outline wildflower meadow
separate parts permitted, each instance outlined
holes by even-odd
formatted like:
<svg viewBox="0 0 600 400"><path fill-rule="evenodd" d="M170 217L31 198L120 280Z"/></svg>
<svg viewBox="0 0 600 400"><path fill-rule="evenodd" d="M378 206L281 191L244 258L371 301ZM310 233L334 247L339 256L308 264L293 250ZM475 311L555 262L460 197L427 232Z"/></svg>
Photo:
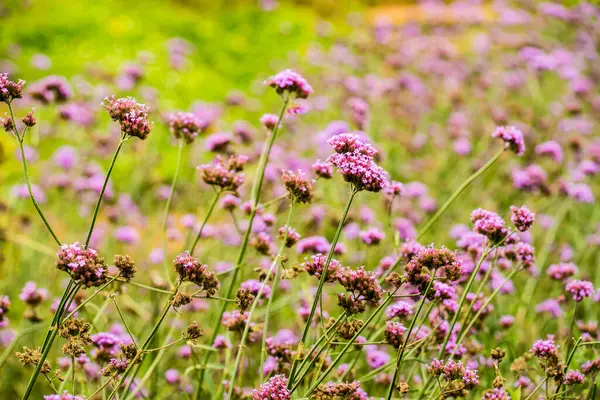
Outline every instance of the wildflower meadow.
<svg viewBox="0 0 600 400"><path fill-rule="evenodd" d="M521 400L600 399L597 376L600 371L600 153L600 7L593 2L520 0L400 1L164 1L130 2L82 0L59 8L47 1L7 1L0 14L0 399L93 400L172 399L219 400L292 400L444 399Z"/></svg>

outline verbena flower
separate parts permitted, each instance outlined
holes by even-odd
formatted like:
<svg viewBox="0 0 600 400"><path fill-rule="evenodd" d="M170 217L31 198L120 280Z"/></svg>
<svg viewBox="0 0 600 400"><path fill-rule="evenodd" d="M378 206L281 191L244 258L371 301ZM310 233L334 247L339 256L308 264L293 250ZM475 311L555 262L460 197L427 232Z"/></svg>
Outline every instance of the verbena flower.
<svg viewBox="0 0 600 400"><path fill-rule="evenodd" d="M244 181L244 174L241 172L248 159L248 157L241 155L231 155L226 159L219 155L212 164L204 164L197 167L204 182L209 185L219 187L223 190L231 191L235 194Z"/></svg>
<svg viewBox="0 0 600 400"><path fill-rule="evenodd" d="M404 341L404 334L407 328L402 324L398 322L391 321L387 321L384 332L384 337L386 342L391 345L396 349L403 345Z"/></svg>
<svg viewBox="0 0 600 400"><path fill-rule="evenodd" d="M113 121L119 122L123 134L130 137L137 137L143 140L147 138L152 128L152 123L148 121L148 113L149 109L146 105L138 103L134 98L130 97L115 99L114 95L105 99L103 105Z"/></svg>
<svg viewBox="0 0 600 400"><path fill-rule="evenodd" d="M81 247L79 243L75 243L62 245L57 253L57 258L56 265L58 269L67 272L75 280L81 283L86 287L99 286L106 282L108 269L104 260L94 249Z"/></svg>
<svg viewBox="0 0 600 400"><path fill-rule="evenodd" d="M282 171L282 180L289 194L291 200L300 203L309 203L312 201L313 193L312 185L315 180L307 180L304 173L300 170L295 171Z"/></svg>
<svg viewBox="0 0 600 400"><path fill-rule="evenodd" d="M523 135L521 131L517 128L513 126L500 126L492 133L492 137L499 138L505 142L505 148L510 150L514 152L519 156L523 155L525 151L525 145Z"/></svg>
<svg viewBox="0 0 600 400"><path fill-rule="evenodd" d="M566 373L565 377L564 382L567 385L574 385L583 384L585 381L585 375L581 372L578 370L576 370L571 369Z"/></svg>
<svg viewBox="0 0 600 400"><path fill-rule="evenodd" d="M251 396L253 400L263 400L267 399L278 400L291 400L291 393L289 389L287 389L287 378L283 375L275 375L257 389L253 390Z"/></svg>
<svg viewBox="0 0 600 400"><path fill-rule="evenodd" d="M312 87L308 83L303 77L290 69L287 69L267 79L264 83L269 86L275 88L276 92L281 95L285 93L293 96L297 98L307 98L313 91Z"/></svg>
<svg viewBox="0 0 600 400"><path fill-rule="evenodd" d="M578 280L572 280L565 285L565 290L570 293L573 298L576 302L581 302L584 298L593 296L595 292L593 283L588 281Z"/></svg>
<svg viewBox="0 0 600 400"><path fill-rule="evenodd" d="M64 77L60 76L56 76L48 76L38 81L31 84L29 92L32 98L44 104L59 103L63 103L72 97L72 89Z"/></svg>
<svg viewBox="0 0 600 400"><path fill-rule="evenodd" d="M179 139L183 138L188 144L193 142L194 140L206 126L201 120L197 118L195 114L184 112L179 112L170 115L168 121L170 131L174 136L175 138Z"/></svg>
<svg viewBox="0 0 600 400"><path fill-rule="evenodd" d="M351 315L364 312L366 308L366 302L377 306L383 295L383 291L374 273L367 271L362 266L357 269L343 268L337 274L338 282L346 289L346 293L338 293L338 303L347 313Z"/></svg>
<svg viewBox="0 0 600 400"><path fill-rule="evenodd" d="M373 159L376 151L371 145L360 140L357 135L347 134L341 134L330 138L328 142L335 152L328 157L327 161L336 167L346 181L354 185L356 190L365 190L374 192L378 192L389 185L387 174L381 167L377 165Z"/></svg>
<svg viewBox="0 0 600 400"><path fill-rule="evenodd" d="M535 213L531 212L526 206L519 207L511 206L510 209L512 214L511 217L511 221L519 231L524 232L530 229L533 224L535 220Z"/></svg>
<svg viewBox="0 0 600 400"><path fill-rule="evenodd" d="M200 287L207 297L214 296L218 291L220 284L218 279L213 271L209 271L207 265L201 264L199 260L193 257L187 251L178 255L173 262L173 264L180 280L193 282Z"/></svg>
<svg viewBox="0 0 600 400"><path fill-rule="evenodd" d="M22 91L24 86L26 82L22 80L15 82L8 79L8 73L0 73L0 102L10 103L13 99L17 99L22 98Z"/></svg>
<svg viewBox="0 0 600 400"><path fill-rule="evenodd" d="M326 263L327 257L320 253L317 254L310 257L310 259L306 258L305 259L304 263L300 265L306 270L309 275L314 276L320 279L322 273L324 269ZM327 271L326 282L335 282L337 279L337 275L340 271L342 267L341 263L333 258L328 267Z"/></svg>
<svg viewBox="0 0 600 400"><path fill-rule="evenodd" d="M535 342L530 350L533 355L539 358L543 359L547 359L551 357L555 357L558 353L559 346L555 344L553 338L545 340L541 339Z"/></svg>
<svg viewBox="0 0 600 400"><path fill-rule="evenodd" d="M43 396L44 400L84 400L84 397L76 395L69 394L66 390L61 394L57 394L47 395Z"/></svg>

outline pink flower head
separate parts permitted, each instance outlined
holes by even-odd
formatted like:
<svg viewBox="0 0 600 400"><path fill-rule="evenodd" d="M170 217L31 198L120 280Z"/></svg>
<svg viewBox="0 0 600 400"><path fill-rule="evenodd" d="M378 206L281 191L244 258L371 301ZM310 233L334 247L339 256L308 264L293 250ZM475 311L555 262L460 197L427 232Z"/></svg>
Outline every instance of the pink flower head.
<svg viewBox="0 0 600 400"><path fill-rule="evenodd" d="M535 342L531 349L532 354L538 358L545 359L557 355L559 347L554 342L553 338L550 338L546 340L541 339Z"/></svg>
<svg viewBox="0 0 600 400"><path fill-rule="evenodd" d="M291 393L289 389L287 389L287 378L283 375L275 375L257 389L253 390L251 396L252 400L291 400Z"/></svg>
<svg viewBox="0 0 600 400"><path fill-rule="evenodd" d="M580 280L572 280L565 285L565 290L570 293L573 298L576 302L581 302L584 298L593 296L595 291L592 282Z"/></svg>
<svg viewBox="0 0 600 400"><path fill-rule="evenodd" d="M0 102L4 102L9 103L14 99L22 98L22 89L26 82L22 80L15 82L8 79L8 73L0 73Z"/></svg>
<svg viewBox="0 0 600 400"><path fill-rule="evenodd" d="M499 138L503 140L505 144L505 149L509 149L514 152L519 156L523 155L525 151L525 145L523 135L521 131L517 128L513 126L500 126L492 133L492 137Z"/></svg>
<svg viewBox="0 0 600 400"><path fill-rule="evenodd" d="M524 232L528 230L533 224L535 220L535 213L531 212L525 205L519 208L511 205L510 209L512 213L511 218L512 223L516 226L519 231Z"/></svg>
<svg viewBox="0 0 600 400"><path fill-rule="evenodd" d="M170 132L178 139L183 138L188 144L193 142L200 132L205 128L205 124L197 118L195 114L182 112L178 112L170 115L168 121Z"/></svg>
<svg viewBox="0 0 600 400"><path fill-rule="evenodd" d="M293 95L298 98L307 98L313 91L312 87L308 83L303 77L290 69L286 69L271 77L266 80L265 84L274 88L278 94L289 93L287 94Z"/></svg>
<svg viewBox="0 0 600 400"><path fill-rule="evenodd" d="M119 122L122 131L125 135L137 137L143 140L147 138L152 128L152 123L148 121L148 113L149 109L146 105L138 103L134 98L130 97L115 99L114 95L105 99L103 105L113 121Z"/></svg>

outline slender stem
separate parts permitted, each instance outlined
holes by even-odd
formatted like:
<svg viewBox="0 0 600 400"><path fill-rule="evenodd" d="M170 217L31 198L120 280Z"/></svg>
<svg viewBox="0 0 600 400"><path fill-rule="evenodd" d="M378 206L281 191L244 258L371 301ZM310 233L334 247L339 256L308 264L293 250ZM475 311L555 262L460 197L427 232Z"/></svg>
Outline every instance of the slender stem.
<svg viewBox="0 0 600 400"><path fill-rule="evenodd" d="M274 268L278 267L285 248L294 201L291 201L287 218L285 234L277 254L274 259L260 288L249 312L247 320L241 339L235 361L231 376L227 399L233 398L233 390L235 385L237 373L240 365L250 328L252 318L257 307L263 292L273 272ZM263 332L263 336L265 336L267 332ZM260 367L262 370L262 365Z"/></svg>
<svg viewBox="0 0 600 400"><path fill-rule="evenodd" d="M328 256L322 272L309 315L304 328L302 337L298 345L296 356L293 362L288 381L288 389L291 389L298 360L302 353L302 351L306 342L310 328L318 303L321 299L322 291L327 275L329 266L333 257L334 252L346 219L353 201L358 191L353 188L337 228L335 235L331 244Z"/></svg>
<svg viewBox="0 0 600 400"><path fill-rule="evenodd" d="M266 312L264 317L263 328L261 351L260 368L259 366L260 384L262 385L264 381L264 370L263 366L265 362L266 350L266 342L268 331L270 312L272 303L275 296L274 295L279 283L280 274L281 272L280 263L277 263L274 280L273 281L271 293L267 303ZM283 242L286 244L289 232L289 227L293 204L293 201L290 205L284 238Z"/></svg>
<svg viewBox="0 0 600 400"><path fill-rule="evenodd" d="M172 295L168 300L157 322L154 326L150 334L146 340L142 345L140 349L141 350L128 367L121 375L121 377L118 383L110 394L107 400L111 400L118 392L133 368L136 363L141 360L145 350L147 349L158 330L160 326L164 320L170 309L172 304L172 300L176 295L179 290L181 283L181 281L175 289ZM123 397L127 392L130 386L127 386L120 397ZM130 381L133 382L133 376Z"/></svg>
<svg viewBox="0 0 600 400"><path fill-rule="evenodd" d="M143 386L148 380L152 375L153 371L155 370L165 353L165 351L168 345L164 345L166 346L162 346L160 351L144 375L136 386L136 387L126 398L127 400L132 399L142 390ZM168 342L178 324L172 324L170 329L165 340L165 343L169 343Z"/></svg>
<svg viewBox="0 0 600 400"><path fill-rule="evenodd" d="M70 318L77 312L90 302L94 297L100 293L115 280L118 278L118 274L117 276L111 278L108 282L103 285L98 289L90 296L87 298L80 304L70 313L62 320L67 320Z"/></svg>
<svg viewBox="0 0 600 400"><path fill-rule="evenodd" d="M116 160L125 141L124 137L122 137L114 154L108 171L105 179L96 205L94 211L91 224L89 230L88 235L86 239L85 246L87 248L91 239L95 225L97 217L104 195L108 182L115 164Z"/></svg>
<svg viewBox="0 0 600 400"><path fill-rule="evenodd" d="M526 400L530 400L534 395L541 387L547 380L549 378L546 376L534 389L530 395L526 398L524 399Z"/></svg>
<svg viewBox="0 0 600 400"><path fill-rule="evenodd" d="M216 192L210 205L207 213L192 244L190 250L190 255L193 255L197 245L200 239L206 224L212 213L223 191L220 190Z"/></svg>
<svg viewBox="0 0 600 400"><path fill-rule="evenodd" d="M76 386L75 375L75 359L73 355L71 355L71 370L72 388L72 393L75 393Z"/></svg>
<svg viewBox="0 0 600 400"><path fill-rule="evenodd" d="M566 352L567 356L570 352L573 344L573 338L572 336L574 331L576 319L576 315L578 310L579 304L579 302L576 302L574 307L571 321L569 329L569 333L567 337L567 347Z"/></svg>
<svg viewBox="0 0 600 400"><path fill-rule="evenodd" d="M170 271L167 260L167 236L166 232L167 228L168 216L177 181L180 173L183 151L185 144L185 139L179 139L178 149L178 153L175 172L172 181L168 198L165 207L163 216L162 229L162 237L163 259L163 264L165 277L170 281Z"/></svg>
<svg viewBox="0 0 600 400"><path fill-rule="evenodd" d="M570 353L568 355L567 361L563 370L565 374L566 374L574 356L577 350L581 343L582 339L580 336L575 343L574 347ZM557 385L557 387L554 396L556 396L559 392L563 384L562 382Z"/></svg>
<svg viewBox="0 0 600 400"><path fill-rule="evenodd" d="M378 307L365 322L363 326L360 328L350 340L347 345L343 348L335 359L328 368L316 381L303 396L303 398L309 398L310 394L317 388L320 383L324 380L337 364L347 351L349 347L353 345L353 344L356 339L375 317L379 312L381 312L391 299L393 292L392 294L387 296L387 297Z"/></svg>
<svg viewBox="0 0 600 400"><path fill-rule="evenodd" d="M261 155L258 167L256 171L251 192L252 196L252 205L253 205L248 223L240 248L236 261L232 276L227 289L225 297L231 298L245 255L257 210L257 208L264 179L264 174L274 142L281 126L282 121L290 99L286 97L282 106L277 123L267 140L267 144ZM200 400L206 368L211 354L211 352L207 352L203 360L198 379L198 384L195 396L195 400ZM220 310L218 318L216 318L209 344L213 343L219 332L221 325L221 319L224 312L226 311L228 303L224 302Z"/></svg>
<svg viewBox="0 0 600 400"><path fill-rule="evenodd" d="M472 272L467 284L462 293L460 299L458 307L453 317L451 324L447 333L443 344L438 355L438 358L441 359L445 352L448 343L452 334L454 328L457 322L463 305L474 281L479 271L484 260L488 254L486 247L482 253L481 257L476 266Z"/></svg>
<svg viewBox="0 0 600 400"><path fill-rule="evenodd" d="M480 168L463 182L450 197L434 215L419 232L416 240L418 240L424 235L452 204L465 189L476 179L481 175L495 163L500 157L504 153L504 148L495 155L484 165Z"/></svg>
<svg viewBox="0 0 600 400"><path fill-rule="evenodd" d="M424 293L417 312L412 319L408 331L407 335L405 336L403 345L398 349L398 354L396 362L396 367L391 381L388 389L387 400L391 400L394 391L395 385L396 380L401 366L403 356L407 345L410 338L417 319L427 299L428 292L432 286L436 273L435 269L431 274L428 284Z"/></svg>
<svg viewBox="0 0 600 400"><path fill-rule="evenodd" d="M125 328L131 339L133 344L137 345L135 338L125 319L119 306L115 298L111 294L110 298L115 306L122 322Z"/></svg>
<svg viewBox="0 0 600 400"><path fill-rule="evenodd" d="M80 287L80 284L76 284L71 291L67 294L67 299L62 310L61 309L57 310L56 327L51 330L46 347L42 351L41 357L34 370L22 399L27 400L30 396L38 376L52 346L52 344L58 332L58 326L60 322L62 316L62 312L68 309L68 308Z"/></svg>
<svg viewBox="0 0 600 400"><path fill-rule="evenodd" d="M8 107L13 121L14 129L16 135L19 143L21 158L25 177L26 183L30 197L35 208L40 217L44 223L47 229L53 238L57 245L61 246L61 243L53 230L50 225L40 207L33 193L32 187L30 182L28 170L28 166L23 144L25 131L24 131L22 136L19 134L13 112L12 107L10 103L8 103Z"/></svg>
<svg viewBox="0 0 600 400"><path fill-rule="evenodd" d="M463 331L456 343L455 348L453 354L457 350L459 346L468 334L468 333L474 324L487 307L498 294L506 283L518 272L522 269L516 267L504 280L499 286L488 298L473 317L470 322Z"/></svg>
<svg viewBox="0 0 600 400"><path fill-rule="evenodd" d="M558 212L552 227L547 233L545 237L543 246L537 258L536 263L540 268L539 277L536 279L530 279L527 284L523 292L523 296L516 317L516 325L521 327L524 322L530 308L535 293L541 279L544 275L547 260L550 254L552 247L561 225L566 216L571 205L571 201L567 200L562 205Z"/></svg>

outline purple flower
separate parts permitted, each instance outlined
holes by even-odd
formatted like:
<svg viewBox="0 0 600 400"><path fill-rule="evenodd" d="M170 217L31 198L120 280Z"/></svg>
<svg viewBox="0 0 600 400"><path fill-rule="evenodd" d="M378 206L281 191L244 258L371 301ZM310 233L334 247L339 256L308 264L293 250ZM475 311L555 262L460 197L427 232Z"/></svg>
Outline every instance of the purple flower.
<svg viewBox="0 0 600 400"><path fill-rule="evenodd" d="M573 370L571 369L566 373L564 383L567 385L583 384L585 380L585 375L581 372L578 370Z"/></svg>
<svg viewBox="0 0 600 400"><path fill-rule="evenodd" d="M66 390L61 394L57 394L47 395L43 396L44 400L84 400L84 397L69 394Z"/></svg>
<svg viewBox="0 0 600 400"><path fill-rule="evenodd" d="M291 400L291 394L289 389L287 389L287 378L283 375L275 375L257 389L253 390L251 396L253 400Z"/></svg>
<svg viewBox="0 0 600 400"><path fill-rule="evenodd" d="M371 246L372 245L376 245L380 243L385 237L385 232L375 228L371 228L366 231L361 231L359 234L360 240L367 245Z"/></svg>
<svg viewBox="0 0 600 400"><path fill-rule="evenodd" d="M563 160L563 153L561 145L555 141L551 140L540 144L536 146L535 150L536 154L544 156L548 156L556 163L560 164Z"/></svg>
<svg viewBox="0 0 600 400"><path fill-rule="evenodd" d="M500 126L492 133L492 137L499 138L503 140L505 144L505 149L509 149L514 152L519 156L523 155L525 151L525 145L522 132L517 128L513 126Z"/></svg>
<svg viewBox="0 0 600 400"><path fill-rule="evenodd" d="M512 223L516 226L519 231L524 232L528 230L533 224L535 220L535 213L531 212L525 205L519 208L511 205L510 209L512 213L511 218Z"/></svg>
<svg viewBox="0 0 600 400"><path fill-rule="evenodd" d="M281 95L281 94L285 93L293 95L297 98L307 98L313 91L312 87L308 83L303 77L290 69L287 69L267 79L264 83L269 86L275 88L276 92Z"/></svg>
<svg viewBox="0 0 600 400"><path fill-rule="evenodd" d="M198 135L207 125L198 119L195 114L191 113L178 112L170 115L168 121L170 132L178 139L183 138L188 144L193 142Z"/></svg>
<svg viewBox="0 0 600 400"><path fill-rule="evenodd" d="M0 73L0 102L4 102L9 103L14 99L22 98L22 89L26 82L20 79L18 82L9 81L7 73Z"/></svg>
<svg viewBox="0 0 600 400"><path fill-rule="evenodd" d="M104 99L103 105L113 121L119 122L122 132L127 136L137 137L143 140L147 138L152 128L152 123L148 121L148 113L149 109L146 105L138 103L134 98L130 97L115 99L114 95Z"/></svg>
<svg viewBox="0 0 600 400"><path fill-rule="evenodd" d="M553 356L557 356L559 346L555 345L553 338L549 338L551 339L543 340L541 339L535 342L530 351L537 357L543 359L547 359Z"/></svg>
<svg viewBox="0 0 600 400"><path fill-rule="evenodd" d="M576 302L581 302L584 298L593 296L595 291L592 282L580 280L572 280L565 285L565 290L570 293L573 298Z"/></svg>

